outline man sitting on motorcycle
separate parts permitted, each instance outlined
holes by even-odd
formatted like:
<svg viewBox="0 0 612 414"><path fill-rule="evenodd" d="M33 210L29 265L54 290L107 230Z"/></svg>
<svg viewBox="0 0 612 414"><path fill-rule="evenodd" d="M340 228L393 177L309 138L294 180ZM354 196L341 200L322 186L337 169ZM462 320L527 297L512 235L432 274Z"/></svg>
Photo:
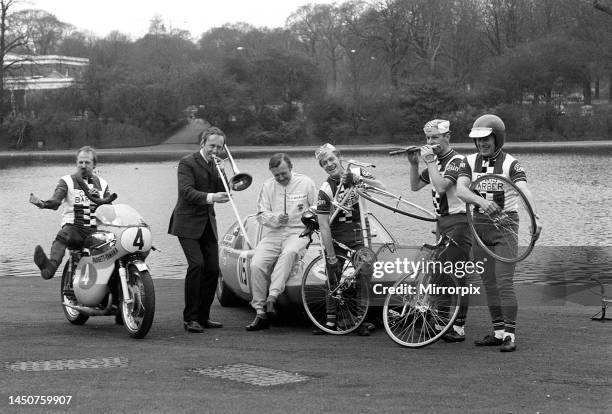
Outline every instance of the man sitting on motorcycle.
<svg viewBox="0 0 612 414"><path fill-rule="evenodd" d="M63 205L62 220L62 226L51 246L49 259L40 245L35 246L34 261L40 270L42 278L46 280L53 277L62 260L67 247L78 249L82 248L86 238L96 230L96 220L93 214L101 199L106 199L111 196L107 182L93 173L97 160L95 149L89 146L84 146L77 151L76 158L76 165L77 169L74 174L61 177L52 197L44 201L33 194L30 195L30 202L40 208L57 210L59 206Z"/></svg>

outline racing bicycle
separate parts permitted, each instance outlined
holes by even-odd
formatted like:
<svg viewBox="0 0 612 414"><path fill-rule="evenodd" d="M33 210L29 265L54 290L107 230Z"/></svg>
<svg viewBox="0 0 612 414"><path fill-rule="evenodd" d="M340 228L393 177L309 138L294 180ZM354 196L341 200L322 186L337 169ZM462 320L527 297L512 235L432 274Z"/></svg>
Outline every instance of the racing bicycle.
<svg viewBox="0 0 612 414"><path fill-rule="evenodd" d="M321 253L307 265L302 278L302 301L307 315L318 328L327 333L334 334L346 334L355 331L365 319L370 303L370 284L371 268L384 249L394 253L398 244L391 236L388 240L374 240L377 236L372 224L378 225L390 236L380 221L368 210L366 200L403 215L427 221L436 221L435 215L427 210L391 192L359 182L346 191L341 200L334 199L335 210L330 218L330 223L334 220L340 210L350 211L351 207L346 205L358 195L361 217L361 228L364 247L355 250L335 240L332 242L346 252L343 256L336 254L342 265L336 286L329 283L323 245L321 242ZM315 214L309 210L310 216L310 224L305 220L308 229L303 233L312 239L312 233L320 236ZM337 322L334 330L326 326L327 312L331 301L336 309ZM348 170L352 165L367 168L374 168L374 165L348 160Z"/></svg>

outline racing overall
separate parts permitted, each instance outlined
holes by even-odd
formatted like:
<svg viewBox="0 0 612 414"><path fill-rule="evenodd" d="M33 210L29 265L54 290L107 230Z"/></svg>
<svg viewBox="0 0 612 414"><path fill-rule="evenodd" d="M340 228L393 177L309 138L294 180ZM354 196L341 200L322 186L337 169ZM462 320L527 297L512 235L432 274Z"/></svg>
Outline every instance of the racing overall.
<svg viewBox="0 0 612 414"><path fill-rule="evenodd" d="M257 246L251 262L251 281L253 298L250 305L256 310L262 310L267 301L274 301L284 291L286 283L292 273L294 266L306 247L309 239L298 237L304 229L304 225L301 220L302 213L315 204L316 190L314 182L307 176L292 172L292 177L287 186L282 186L274 178L270 178L264 182L258 198L258 208L257 221L264 225L266 233ZM286 211L289 217L289 222L283 225L279 223L278 217Z"/></svg>

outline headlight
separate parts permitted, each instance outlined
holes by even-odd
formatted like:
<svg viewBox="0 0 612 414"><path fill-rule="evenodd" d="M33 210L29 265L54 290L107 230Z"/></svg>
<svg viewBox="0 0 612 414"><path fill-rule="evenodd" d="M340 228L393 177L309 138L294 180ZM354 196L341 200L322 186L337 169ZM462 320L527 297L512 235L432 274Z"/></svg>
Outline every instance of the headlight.
<svg viewBox="0 0 612 414"><path fill-rule="evenodd" d="M98 255L103 253L111 249L115 244L116 240L115 235L111 232L102 231L91 234L86 240L84 247L89 247L91 255Z"/></svg>

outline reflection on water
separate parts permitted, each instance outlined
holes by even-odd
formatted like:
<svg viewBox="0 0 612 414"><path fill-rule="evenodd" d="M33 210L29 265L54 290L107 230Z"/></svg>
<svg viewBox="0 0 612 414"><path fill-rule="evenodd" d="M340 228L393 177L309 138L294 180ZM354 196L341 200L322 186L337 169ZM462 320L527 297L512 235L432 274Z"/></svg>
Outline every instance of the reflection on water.
<svg viewBox="0 0 612 414"><path fill-rule="evenodd" d="M610 278L611 251L609 238L612 233L610 210L612 203L612 179L602 176L602 166L607 164L609 157L594 155L523 154L519 157L527 171L531 188L536 197L540 215L543 219L544 231L535 251L528 259L517 266L517 280L549 284L574 278L586 281L594 272ZM60 211L40 210L28 203L29 192L33 192L44 199L50 197L60 177L73 171L73 164L43 166L39 165L0 169L0 232L0 276L38 276L38 271L32 261L34 246L40 243L47 251L59 228ZM117 202L129 204L141 213L151 226L154 246L161 250L151 253L147 261L155 278L184 278L186 262L176 238L166 234L168 221L177 197L176 162L105 164L101 158L98 173L108 181L112 190L120 196ZM409 168L405 159L378 155L366 159L378 166L372 172L385 183L390 191L402 193L411 200L431 209L431 194L426 189L416 193L409 192ZM419 221L373 206L372 210L388 227L397 239L404 245L417 245L432 241L432 224ZM263 181L269 177L266 158L237 160L240 170L253 176L254 182L250 189L234 194L238 209L242 215L255 213L257 195ZM325 178L325 174L312 158L296 157L294 161L294 171L307 174L320 184ZM219 232L223 233L235 219L231 207L227 204L216 207ZM600 248L572 247L566 246L597 246ZM344 154L344 158L352 158L351 154ZM364 160L363 154L355 159Z"/></svg>

